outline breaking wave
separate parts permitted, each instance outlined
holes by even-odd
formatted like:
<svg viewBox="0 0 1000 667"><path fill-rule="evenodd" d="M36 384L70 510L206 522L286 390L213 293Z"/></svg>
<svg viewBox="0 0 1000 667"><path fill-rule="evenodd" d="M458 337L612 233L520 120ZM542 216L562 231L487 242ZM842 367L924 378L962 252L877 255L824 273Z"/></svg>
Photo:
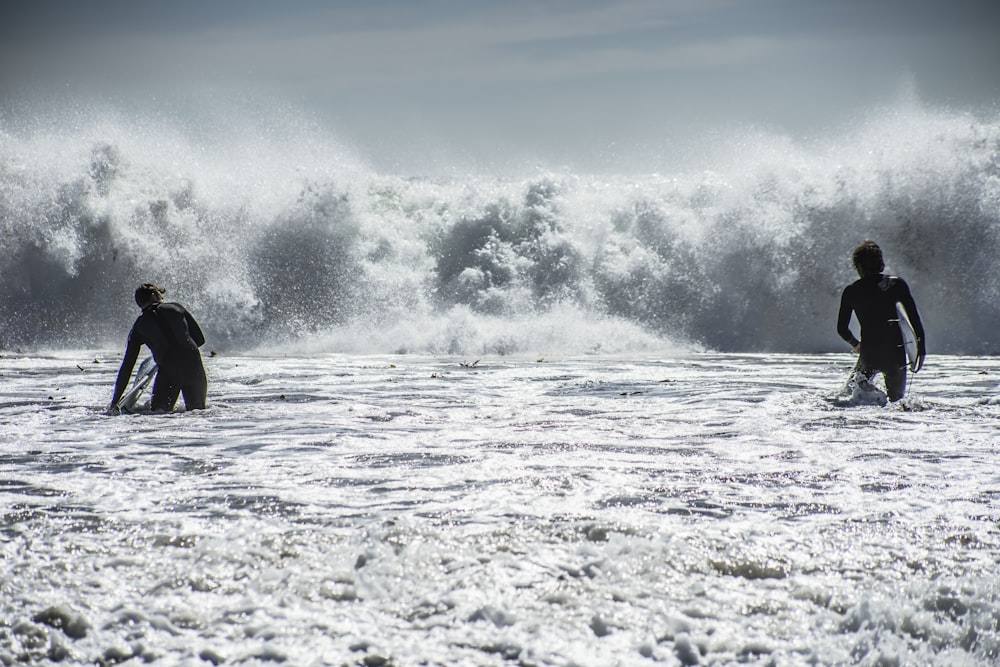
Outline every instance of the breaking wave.
<svg viewBox="0 0 1000 667"><path fill-rule="evenodd" d="M723 351L842 352L834 327L840 289L854 278L848 256L854 244L869 237L883 245L890 271L908 279L925 319L931 353L1000 354L1000 271L1000 119L909 106L879 112L828 141L805 144L754 130L732 136L710 161L712 168L640 176L555 172L512 178L476 174L439 178L376 173L314 125L296 120L221 118L215 131L188 127L181 121L92 108L41 120L6 115L0 141L0 348L119 346L136 312L131 293L139 282L158 282L196 314L216 348L292 344L319 351L408 352L480 354L620 352L701 347Z"/></svg>

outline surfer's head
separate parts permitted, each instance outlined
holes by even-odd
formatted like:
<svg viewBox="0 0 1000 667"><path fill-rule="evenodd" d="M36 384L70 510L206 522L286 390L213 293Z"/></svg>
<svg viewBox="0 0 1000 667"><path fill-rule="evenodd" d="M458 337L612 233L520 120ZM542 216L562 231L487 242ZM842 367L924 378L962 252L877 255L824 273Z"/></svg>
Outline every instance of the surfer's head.
<svg viewBox="0 0 1000 667"><path fill-rule="evenodd" d="M874 241L866 240L855 248L852 254L853 265L858 273L862 278L867 277L871 277L879 275L885 267L882 252L879 246Z"/></svg>
<svg viewBox="0 0 1000 667"><path fill-rule="evenodd" d="M139 286L135 292L135 300L138 306L143 309L151 305L162 302L162 298L166 291L165 289L154 284L147 283Z"/></svg>

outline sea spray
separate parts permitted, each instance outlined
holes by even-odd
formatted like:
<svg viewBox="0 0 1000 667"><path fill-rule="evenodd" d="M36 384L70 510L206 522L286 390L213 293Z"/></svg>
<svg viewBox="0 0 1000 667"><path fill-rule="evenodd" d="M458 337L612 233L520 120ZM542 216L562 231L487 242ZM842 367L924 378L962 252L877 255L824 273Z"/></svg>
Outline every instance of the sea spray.
<svg viewBox="0 0 1000 667"><path fill-rule="evenodd" d="M875 113L856 129L805 144L751 130L712 155L711 168L660 174L531 173L516 179L470 174L444 178L376 173L313 125L232 117L229 129L212 134L171 117L136 117L105 109L77 110L71 120L7 120L0 139L0 349L118 345L135 314L130 293L139 282L156 281L196 313L216 347L245 348L291 344L327 351L529 354L698 346L725 351L833 352L844 348L832 329L840 288L854 278L848 259L853 244L870 237L884 246L890 271L906 277L920 305L932 353L997 353L1000 298L1000 120L908 106Z"/></svg>

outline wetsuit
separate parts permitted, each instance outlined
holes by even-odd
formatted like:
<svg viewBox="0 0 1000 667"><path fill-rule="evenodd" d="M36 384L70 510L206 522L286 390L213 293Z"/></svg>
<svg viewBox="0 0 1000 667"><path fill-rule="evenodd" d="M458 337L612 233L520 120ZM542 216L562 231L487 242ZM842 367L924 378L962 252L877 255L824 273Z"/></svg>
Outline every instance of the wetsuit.
<svg viewBox="0 0 1000 667"><path fill-rule="evenodd" d="M877 372L882 372L886 383L887 394L890 400L898 400L905 394L906 382L906 358L895 304L899 301L903 305L917 336L919 357L925 356L924 331L916 306L906 282L900 277L880 275L872 277L863 277L845 288L842 295L837 324L837 333L853 347L860 343L860 357L855 371L868 380ZM861 341L851 333L850 322L852 312L856 315L861 327Z"/></svg>
<svg viewBox="0 0 1000 667"><path fill-rule="evenodd" d="M158 303L146 307L136 320L130 332L126 349L116 381L112 405L119 401L127 386L142 344L147 345L151 351L158 368L152 391L151 409L169 411L173 409L179 394L183 392L185 406L188 410L204 408L206 403L207 381L199 348L205 341L204 335L192 315L178 303Z"/></svg>

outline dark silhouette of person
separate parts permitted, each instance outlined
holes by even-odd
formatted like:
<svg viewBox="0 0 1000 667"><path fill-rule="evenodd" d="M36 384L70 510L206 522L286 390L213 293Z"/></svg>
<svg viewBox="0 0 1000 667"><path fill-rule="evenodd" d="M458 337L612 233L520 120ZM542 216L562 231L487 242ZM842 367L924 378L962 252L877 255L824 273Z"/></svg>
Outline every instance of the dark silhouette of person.
<svg viewBox="0 0 1000 667"><path fill-rule="evenodd" d="M112 409L125 391L143 343L149 348L157 365L157 374L153 384L151 407L153 411L172 411L179 396L183 392L185 408L189 410L206 408L207 380L199 349L205 342L205 337L194 317L179 303L163 302L164 288L148 283L136 289L135 300L142 312L133 325L117 378L111 404Z"/></svg>
<svg viewBox="0 0 1000 667"><path fill-rule="evenodd" d="M852 254L852 261L860 278L843 289L837 323L837 332L860 355L852 377L857 381L869 383L876 373L881 372L885 382L887 395L890 401L897 401L905 395L907 376L907 363L896 304L902 304L917 336L918 356L915 372L922 366L926 352L924 331L916 305L906 282L901 277L887 276L882 273L885 267L881 248L872 241L865 241L856 247ZM861 330L860 340L854 336L850 328L851 313L857 317Z"/></svg>

